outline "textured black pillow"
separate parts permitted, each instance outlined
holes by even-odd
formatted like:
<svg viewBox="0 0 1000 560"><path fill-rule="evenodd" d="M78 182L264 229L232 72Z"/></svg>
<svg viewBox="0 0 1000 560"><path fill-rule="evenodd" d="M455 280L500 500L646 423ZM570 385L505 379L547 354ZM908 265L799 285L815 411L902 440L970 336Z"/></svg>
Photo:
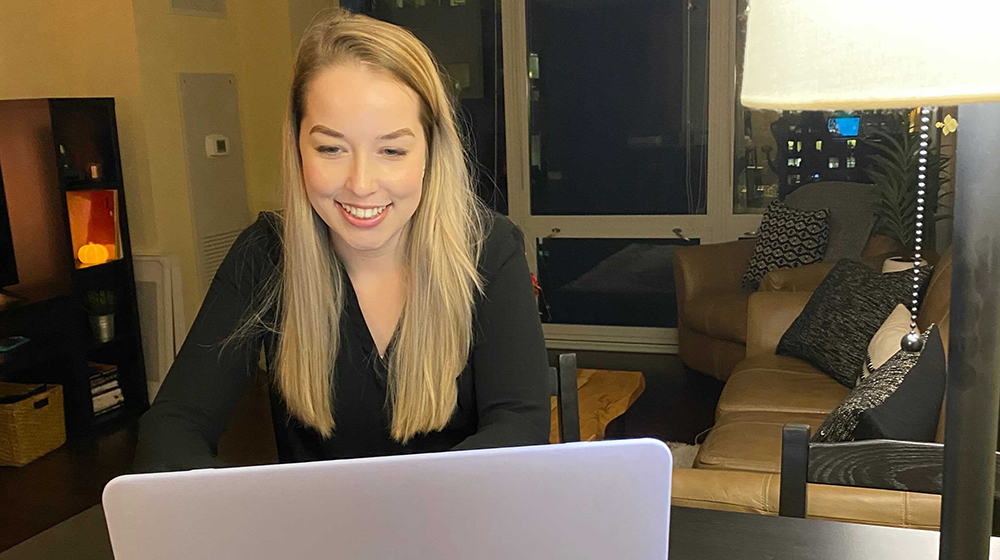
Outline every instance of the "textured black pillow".
<svg viewBox="0 0 1000 560"><path fill-rule="evenodd" d="M866 356L868 343L895 307L901 303L909 307L912 293L913 274L911 270L894 273L882 274L856 261L840 260L819 285L802 312L783 335L776 349L777 354L803 359L845 386L853 388L860 373ZM931 267L920 268L921 291L931 273Z"/></svg>
<svg viewBox="0 0 1000 560"><path fill-rule="evenodd" d="M922 337L925 341L923 352L911 353L901 350L865 378L861 379L845 400L826 418L811 441L831 442L873 439L890 439L908 441L934 441L945 389L946 363L942 341L937 327L932 325Z"/></svg>
<svg viewBox="0 0 1000 560"><path fill-rule="evenodd" d="M821 261L825 253L829 236L829 209L811 211L794 209L774 200L767 208L762 218L752 253L742 279L743 288L756 290L763 278L770 270L782 268L792 268Z"/></svg>

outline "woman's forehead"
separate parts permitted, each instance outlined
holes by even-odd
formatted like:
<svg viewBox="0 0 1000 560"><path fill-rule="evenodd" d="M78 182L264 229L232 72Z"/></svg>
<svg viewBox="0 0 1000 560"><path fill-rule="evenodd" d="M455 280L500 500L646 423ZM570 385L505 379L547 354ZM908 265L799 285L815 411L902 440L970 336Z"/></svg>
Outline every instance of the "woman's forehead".
<svg viewBox="0 0 1000 560"><path fill-rule="evenodd" d="M355 63L338 65L322 70L310 83L305 93L305 115L308 120L318 122L330 127L383 128L387 126L394 130L401 127L419 125L420 109L419 97L413 90L387 73L369 65ZM382 135L392 130L378 132Z"/></svg>

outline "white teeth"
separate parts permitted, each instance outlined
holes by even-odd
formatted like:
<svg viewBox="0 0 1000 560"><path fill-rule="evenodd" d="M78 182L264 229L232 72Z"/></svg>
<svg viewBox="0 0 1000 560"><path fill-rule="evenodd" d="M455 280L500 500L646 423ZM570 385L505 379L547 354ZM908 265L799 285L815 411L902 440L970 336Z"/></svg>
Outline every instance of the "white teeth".
<svg viewBox="0 0 1000 560"><path fill-rule="evenodd" d="M374 208L358 208L346 204L340 203L345 210L353 216L362 219L371 219L381 214L388 205Z"/></svg>

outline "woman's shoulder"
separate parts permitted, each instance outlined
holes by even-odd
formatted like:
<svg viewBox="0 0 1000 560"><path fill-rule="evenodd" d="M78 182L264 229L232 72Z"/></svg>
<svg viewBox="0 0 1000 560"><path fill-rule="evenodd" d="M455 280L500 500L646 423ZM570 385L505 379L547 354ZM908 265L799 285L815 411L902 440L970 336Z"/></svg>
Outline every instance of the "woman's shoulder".
<svg viewBox="0 0 1000 560"><path fill-rule="evenodd" d="M480 260L480 272L487 281L513 256L524 256L524 235L520 228L513 223L508 217L490 210L486 214L484 218L484 240Z"/></svg>
<svg viewBox="0 0 1000 560"><path fill-rule="evenodd" d="M281 261L282 245L281 239L282 217L278 212L260 212L256 220L241 232L231 247L227 256L219 268L218 274L226 276L241 287L254 288L262 282L269 280Z"/></svg>
<svg viewBox="0 0 1000 560"><path fill-rule="evenodd" d="M259 212L257 219L253 223L243 230L234 243L231 251L245 258L254 258L274 256L279 256L282 248L281 240L282 224L282 217L280 213L271 211Z"/></svg>

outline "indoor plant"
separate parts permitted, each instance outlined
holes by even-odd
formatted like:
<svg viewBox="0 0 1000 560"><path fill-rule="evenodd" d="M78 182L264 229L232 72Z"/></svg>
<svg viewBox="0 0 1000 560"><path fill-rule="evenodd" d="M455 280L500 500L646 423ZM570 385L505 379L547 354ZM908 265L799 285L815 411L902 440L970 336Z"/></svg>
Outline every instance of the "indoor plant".
<svg viewBox="0 0 1000 560"><path fill-rule="evenodd" d="M873 234L886 236L898 245L901 257L910 259L915 252L915 234L920 136L919 130L902 114L901 119L900 133L876 132L866 139L873 152L871 159L873 164L868 173L876 188L878 199L875 215L876 219ZM950 207L946 198L952 194L950 187L951 179L946 167L950 158L942 155L938 145L932 145L928 153L926 165L927 169L925 211L925 230L922 241L922 254L931 254L935 246L935 222L951 218Z"/></svg>
<svg viewBox="0 0 1000 560"><path fill-rule="evenodd" d="M86 307L89 314L95 340L100 343L108 342L115 337L114 328L115 298L114 292L109 290L93 290L86 293Z"/></svg>

